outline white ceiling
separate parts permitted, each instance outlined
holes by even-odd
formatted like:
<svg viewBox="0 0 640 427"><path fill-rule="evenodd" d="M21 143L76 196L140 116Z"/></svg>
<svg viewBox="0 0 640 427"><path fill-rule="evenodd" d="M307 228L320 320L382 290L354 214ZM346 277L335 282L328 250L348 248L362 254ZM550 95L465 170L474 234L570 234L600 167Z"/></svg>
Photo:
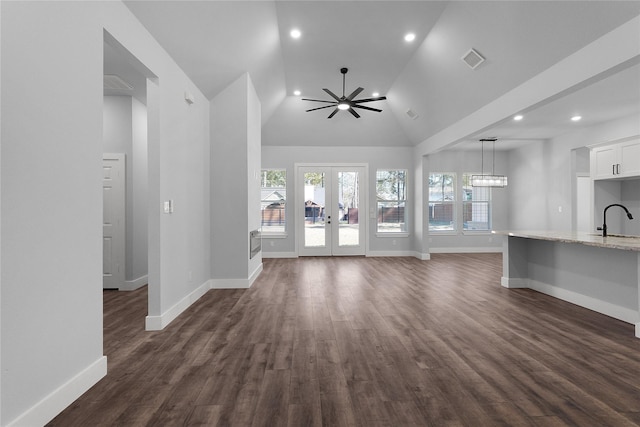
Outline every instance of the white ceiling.
<svg viewBox="0 0 640 427"><path fill-rule="evenodd" d="M640 13L640 2L636 1L452 1L149 1L124 1L130 9L208 98L212 98L245 72L249 72L261 102L263 113L263 145L308 145L411 146L419 143L517 86ZM617 80L568 97L532 111L519 124L504 123L492 130L514 140L550 137L568 129L559 117L562 110L571 107L580 110L585 118L578 127L632 110L630 104L640 105L640 88L637 69L623 74ZM338 94L342 90L340 67L349 67L345 91L350 92L360 85L365 90L358 98L369 97L374 90L389 98L369 105L383 109L383 113L363 112L360 120L343 111L328 121L328 110L303 112L319 104L302 101L292 91L300 89L305 97L328 99L321 88L328 88ZM460 58L472 46L488 59L473 71ZM408 31L416 33L416 40L408 45L402 38ZM302 38L290 39L289 31L295 27L302 31ZM413 121L404 113L410 108L420 116ZM619 84L630 90L618 91Z"/></svg>
<svg viewBox="0 0 640 427"><path fill-rule="evenodd" d="M488 129L478 132L456 146L457 149L480 149L479 138L497 137L496 150L508 150L522 145L549 139L571 132L580 127L589 127L620 118L635 115L640 119L640 64L627 68L549 102L526 111L514 112L523 115L522 121L516 121L511 118ZM583 117L579 122L571 121L572 116Z"/></svg>

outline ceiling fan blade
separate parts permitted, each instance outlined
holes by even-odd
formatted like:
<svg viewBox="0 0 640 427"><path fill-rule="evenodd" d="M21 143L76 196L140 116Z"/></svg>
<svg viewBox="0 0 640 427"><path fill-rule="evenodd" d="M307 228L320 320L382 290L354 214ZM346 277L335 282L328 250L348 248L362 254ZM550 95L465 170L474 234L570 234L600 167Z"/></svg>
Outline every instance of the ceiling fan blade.
<svg viewBox="0 0 640 427"><path fill-rule="evenodd" d="M373 101L386 100L386 96L381 96L379 97L371 98L355 100L351 101L354 103L372 102Z"/></svg>
<svg viewBox="0 0 640 427"><path fill-rule="evenodd" d="M348 111L357 118L360 118L360 115L351 108L349 108Z"/></svg>
<svg viewBox="0 0 640 427"><path fill-rule="evenodd" d="M339 110L337 107L328 117L328 119L332 118Z"/></svg>
<svg viewBox="0 0 640 427"><path fill-rule="evenodd" d="M340 98L328 89L324 88L322 89L338 102L341 101L341 98Z"/></svg>
<svg viewBox="0 0 640 427"><path fill-rule="evenodd" d="M365 106L357 105L352 105L352 108L358 108L373 111L377 112L381 112L382 111L381 109L377 109Z"/></svg>
<svg viewBox="0 0 640 427"><path fill-rule="evenodd" d="M355 91L350 94L346 99L350 101L354 98L364 90L362 87L358 87Z"/></svg>
<svg viewBox="0 0 640 427"><path fill-rule="evenodd" d="M333 107L335 107L336 104L334 103L335 104L319 107L307 110L305 111L308 112L317 110L322 109Z"/></svg>
<svg viewBox="0 0 640 427"><path fill-rule="evenodd" d="M303 98L300 100L307 101L320 102L327 103L331 103L335 104L337 102L335 101L321 100L313 99L309 99Z"/></svg>

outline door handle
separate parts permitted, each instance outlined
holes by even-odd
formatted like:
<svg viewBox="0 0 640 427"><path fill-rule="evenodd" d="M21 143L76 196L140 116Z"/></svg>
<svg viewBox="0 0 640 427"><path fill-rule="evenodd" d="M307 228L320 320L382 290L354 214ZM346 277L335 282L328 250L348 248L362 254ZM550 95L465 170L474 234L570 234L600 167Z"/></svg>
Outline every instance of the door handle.
<svg viewBox="0 0 640 427"><path fill-rule="evenodd" d="M615 175L616 171L615 173L615 164L612 164L612 175Z"/></svg>
<svg viewBox="0 0 640 427"><path fill-rule="evenodd" d="M616 174L620 174L619 169L620 164L617 164L616 167Z"/></svg>

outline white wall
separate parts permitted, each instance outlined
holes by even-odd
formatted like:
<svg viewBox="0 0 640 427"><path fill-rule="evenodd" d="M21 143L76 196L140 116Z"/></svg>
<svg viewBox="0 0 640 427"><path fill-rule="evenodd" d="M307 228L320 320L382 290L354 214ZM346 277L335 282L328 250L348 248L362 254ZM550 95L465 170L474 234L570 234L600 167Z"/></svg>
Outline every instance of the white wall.
<svg viewBox="0 0 640 427"><path fill-rule="evenodd" d="M152 255L149 316L155 326L163 326L191 302L194 294L210 278L209 209L209 103L121 2L3 2L2 7L2 136L2 245L1 358L2 364L1 425L43 425L106 373L106 361L102 353L102 185L101 181L103 92L102 87L104 28L158 77L148 93L150 123L149 142L150 251ZM176 200L175 214L160 216L160 200ZM190 106L184 102L184 90L194 93L195 103Z"/></svg>
<svg viewBox="0 0 640 427"><path fill-rule="evenodd" d="M296 225L295 208L295 163L337 164L344 163L359 163L368 164L369 170L368 190L369 206L375 206L376 197L375 174L377 169L406 169L408 173L408 192L409 202L407 207L409 214L409 237L396 237L392 238L376 236L376 224L374 220L369 220L368 235L368 251L369 255L392 253L405 254L414 252L413 235L413 177L414 169L412 153L413 149L409 147L394 148L384 147L308 147L262 146L262 169L285 169L287 174L287 202L286 206L287 230L287 238L263 238L263 250L266 256L295 256ZM396 239L396 245L392 244Z"/></svg>
<svg viewBox="0 0 640 427"><path fill-rule="evenodd" d="M260 254L249 260L249 231L258 229L260 224L260 104L248 74L244 74L214 98L211 102L210 115L211 129L211 275L214 281L214 287L250 287L250 279L261 267L261 258Z"/></svg>
<svg viewBox="0 0 640 427"><path fill-rule="evenodd" d="M131 176L132 186L131 190L132 194L131 214L133 227L126 239L131 248L131 262L126 265L126 280L132 282L133 286L144 285L148 280L148 217L149 213L148 198L148 156L147 149L148 145L147 132L147 110L145 105L136 99L132 97L132 167Z"/></svg>
<svg viewBox="0 0 640 427"><path fill-rule="evenodd" d="M428 232L428 218L425 218L425 228L428 236L427 240L429 252L460 252L493 251L498 252L502 250L502 235L493 235L489 232L463 232L461 215L458 208L456 232ZM457 186L461 188L461 181L463 173L482 173L481 150L466 151L458 150L446 150L426 156L427 164L424 173L423 182L428 182L429 173L446 172L455 172L457 179ZM506 230L508 223L508 197L512 194L511 187L512 176L508 175L509 185L505 188L491 189L492 214L492 230ZM496 174L506 173L507 154L503 151L496 151L495 156L496 165L495 170ZM491 157L487 162L488 154L485 146L485 156L484 173L488 173L492 170ZM424 208L423 215L428 216L428 210ZM424 197L428 198L428 186ZM426 199L422 205L426 205Z"/></svg>
<svg viewBox="0 0 640 427"><path fill-rule="evenodd" d="M586 146L640 134L640 123L635 115L581 129L541 143L532 143L510 151L508 156L509 170L509 223L508 228L518 230L558 230L567 231L572 229L572 211L575 198L573 194L575 176L577 164L572 158L572 151Z"/></svg>
<svg viewBox="0 0 640 427"><path fill-rule="evenodd" d="M91 383L106 373L106 362L102 354L102 254L101 239L102 197L101 193L102 143L102 31L98 14L92 13L93 6L77 3L3 2L2 9L2 128L2 308L2 357L1 424L6 425L27 412L56 389L70 382ZM47 420L38 416L22 421L21 425L43 425Z"/></svg>
<svg viewBox="0 0 640 427"><path fill-rule="evenodd" d="M125 153L126 175L126 216L125 279L127 283L120 289L127 289L146 284L148 271L148 254L147 235L148 223L147 186L147 129L146 106L136 99L129 96L104 96L103 128L104 153Z"/></svg>

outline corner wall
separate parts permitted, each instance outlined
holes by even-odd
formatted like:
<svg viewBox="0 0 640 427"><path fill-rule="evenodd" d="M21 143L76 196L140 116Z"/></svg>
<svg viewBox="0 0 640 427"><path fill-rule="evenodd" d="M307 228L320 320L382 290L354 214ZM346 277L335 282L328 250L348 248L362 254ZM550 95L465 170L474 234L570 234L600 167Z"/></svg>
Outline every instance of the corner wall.
<svg viewBox="0 0 640 427"><path fill-rule="evenodd" d="M105 29L158 77L148 91L149 113L149 167L150 277L149 325L164 327L207 286L210 278L209 201L209 102L121 2L2 2L2 109L1 198L2 240L0 244L2 295L0 311L1 362L0 425L44 425L106 374L107 365L102 346L102 162L103 46ZM175 199L176 209L173 215L160 215L161 200ZM185 89L194 94L196 103L188 105L184 100Z"/></svg>
<svg viewBox="0 0 640 427"><path fill-rule="evenodd" d="M260 104L248 74L244 74L210 101L211 143L211 273L214 288L248 288L261 270L262 264L260 252L250 260L249 232L260 227Z"/></svg>

